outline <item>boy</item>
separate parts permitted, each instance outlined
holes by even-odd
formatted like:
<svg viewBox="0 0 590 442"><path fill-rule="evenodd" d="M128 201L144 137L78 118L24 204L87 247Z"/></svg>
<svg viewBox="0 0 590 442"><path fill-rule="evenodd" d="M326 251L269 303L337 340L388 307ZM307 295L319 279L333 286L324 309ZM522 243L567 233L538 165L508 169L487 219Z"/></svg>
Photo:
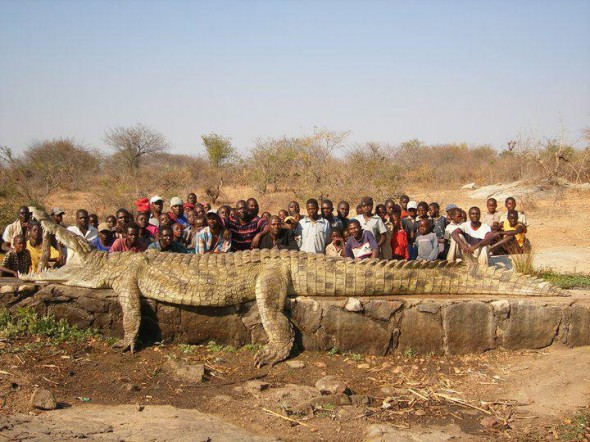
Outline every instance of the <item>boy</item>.
<svg viewBox="0 0 590 442"><path fill-rule="evenodd" d="M125 237L116 239L111 247L109 251L110 253L115 252L122 252L131 251L137 253L144 252L148 247L143 243L139 241L139 226L135 222L131 222L126 225Z"/></svg>
<svg viewBox="0 0 590 442"><path fill-rule="evenodd" d="M112 246L113 242L114 242L113 233L111 229L107 223L100 223L98 227L99 232L98 237L90 242L96 249L100 251L104 251L108 252Z"/></svg>
<svg viewBox="0 0 590 442"><path fill-rule="evenodd" d="M446 217L440 215L440 205L436 202L432 202L429 206L429 216L433 227L432 231L436 234L439 246L439 258L444 259L443 255L444 251L445 241L444 236L447 223Z"/></svg>
<svg viewBox="0 0 590 442"><path fill-rule="evenodd" d="M173 240L178 242L183 243L183 237L184 227L181 223L175 222L177 223L172 224L173 234Z"/></svg>
<svg viewBox="0 0 590 442"><path fill-rule="evenodd" d="M336 257L345 257L345 249L344 244L345 246L344 240L342 236L342 232L339 230L333 230L331 233L331 242L326 248L326 255Z"/></svg>
<svg viewBox="0 0 590 442"><path fill-rule="evenodd" d="M369 230L362 230L360 222L356 219L352 219L349 223L348 229L350 236L346 242L345 251L346 256L352 258L364 259L369 258L378 258L379 248L374 236Z"/></svg>
<svg viewBox="0 0 590 442"><path fill-rule="evenodd" d="M34 271L40 271L47 267L39 268L39 264L43 253L43 232L40 223L29 223L29 229L27 233L28 240L26 246L31 256L31 266ZM57 261L60 256L58 250L50 246L49 261Z"/></svg>
<svg viewBox="0 0 590 442"><path fill-rule="evenodd" d="M516 203L515 198L511 197L507 197L505 201L505 205L507 212L501 216L499 221L501 225L504 221L507 221L507 216L509 211L512 210L516 210ZM517 210L518 216L518 221L526 227L530 226L528 222L524 213L525 212L518 212Z"/></svg>
<svg viewBox="0 0 590 442"><path fill-rule="evenodd" d="M461 209L454 207L449 212L451 218L450 223L446 226L444 234L444 241L445 241L443 254L446 257L448 253L450 245L451 237L452 233L462 224L462 218Z"/></svg>
<svg viewBox="0 0 590 442"><path fill-rule="evenodd" d="M383 245L387 239L386 235L388 232L386 227L383 222L382 218L378 215L372 213L373 207L373 199L370 197L365 197L361 198L362 214L356 217L359 222L362 229L369 231L372 233L377 242L379 250Z"/></svg>
<svg viewBox="0 0 590 442"><path fill-rule="evenodd" d="M325 249L330 237L330 224L323 218L319 216L319 205L317 199L309 199L306 203L306 207L308 215L300 221L301 229L301 243L300 250L309 253L325 253Z"/></svg>
<svg viewBox="0 0 590 442"><path fill-rule="evenodd" d="M439 253L438 240L437 235L431 231L431 223L429 219L421 219L418 228L418 235L416 238L415 242L417 250L417 260L432 261L436 260Z"/></svg>
<svg viewBox="0 0 590 442"><path fill-rule="evenodd" d="M391 243L393 227L392 223L388 215L388 210L386 204L380 204L376 206L376 213L382 220L385 227L387 231L382 235L385 236L385 241L381 244L380 249L380 258L388 260L392 260L392 254ZM390 211L393 210L393 206L390 206ZM392 203L394 201L388 200Z"/></svg>
<svg viewBox="0 0 590 442"><path fill-rule="evenodd" d="M494 231L499 230L499 224L501 215L497 210L497 200L494 198L489 198L486 203L487 212L484 217L484 222Z"/></svg>
<svg viewBox="0 0 590 442"><path fill-rule="evenodd" d="M409 201L406 206L406 210L409 215L406 218L402 217L402 226L406 233L408 244L408 253L409 259L415 259L416 255L414 247L414 243L416 235L419 219L417 219L417 212L418 206L415 201ZM403 215L403 209L402 212Z"/></svg>
<svg viewBox="0 0 590 442"><path fill-rule="evenodd" d="M116 217L114 215L110 215L106 217L105 221L111 231L113 231L114 230L117 223Z"/></svg>
<svg viewBox="0 0 590 442"><path fill-rule="evenodd" d="M405 260L409 259L408 244L407 235L405 230L401 226L401 212L392 211L390 215L393 229L392 232L391 246L392 248L392 259L399 260Z"/></svg>
<svg viewBox="0 0 590 442"><path fill-rule="evenodd" d="M5 273L18 278L18 273L26 274L31 270L32 262L30 253L26 248L26 241L24 235L20 234L12 238L12 243L13 249L7 252L0 267L0 273Z"/></svg>
<svg viewBox="0 0 590 442"><path fill-rule="evenodd" d="M526 233L527 227L518 221L518 212L515 210L509 210L507 217L508 219L503 223L501 231L496 232L495 236L501 236L502 239L490 247L490 251L495 250L496 253L501 254L521 254L527 252L530 247L529 243L526 238Z"/></svg>

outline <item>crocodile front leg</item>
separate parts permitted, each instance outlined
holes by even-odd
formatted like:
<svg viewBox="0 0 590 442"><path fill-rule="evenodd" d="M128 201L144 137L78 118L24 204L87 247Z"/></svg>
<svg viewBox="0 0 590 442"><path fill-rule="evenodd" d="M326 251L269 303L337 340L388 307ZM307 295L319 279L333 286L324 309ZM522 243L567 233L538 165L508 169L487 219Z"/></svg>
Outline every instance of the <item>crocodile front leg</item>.
<svg viewBox="0 0 590 442"><path fill-rule="evenodd" d="M140 291L137 285L136 278L129 276L125 276L114 281L113 285L113 289L118 295L119 302L121 306L123 315L123 322L124 336L122 340L113 345L114 348L121 348L123 352L129 349L133 354L141 322L141 312Z"/></svg>
<svg viewBox="0 0 590 442"><path fill-rule="evenodd" d="M261 319L262 324L269 338L269 343L256 354L255 365L259 368L266 364L273 365L287 358L292 348L294 337L294 333L293 328L290 322L283 312L285 302L287 294L287 285L286 280L280 268L270 267L262 270L256 281L256 299Z"/></svg>

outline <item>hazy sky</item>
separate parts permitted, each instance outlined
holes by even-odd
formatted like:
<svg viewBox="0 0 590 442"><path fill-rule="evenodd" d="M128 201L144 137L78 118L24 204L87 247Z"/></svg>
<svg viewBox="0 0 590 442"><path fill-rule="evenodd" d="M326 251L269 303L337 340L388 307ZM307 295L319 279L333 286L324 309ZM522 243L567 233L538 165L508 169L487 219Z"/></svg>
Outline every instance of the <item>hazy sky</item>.
<svg viewBox="0 0 590 442"><path fill-rule="evenodd" d="M105 129L142 122L162 132L173 143L175 152L201 153L200 134L215 132L232 137L237 148L247 149L256 137L307 134L316 126L352 131L350 142L376 141L397 143L416 137L429 143L455 142L488 143L500 148L520 131L532 132L541 137L558 135L561 122L575 139L590 121L590 1L339 1L89 1L0 1L0 143L20 152L33 140L55 137L75 137L93 147L106 148L102 140Z"/></svg>

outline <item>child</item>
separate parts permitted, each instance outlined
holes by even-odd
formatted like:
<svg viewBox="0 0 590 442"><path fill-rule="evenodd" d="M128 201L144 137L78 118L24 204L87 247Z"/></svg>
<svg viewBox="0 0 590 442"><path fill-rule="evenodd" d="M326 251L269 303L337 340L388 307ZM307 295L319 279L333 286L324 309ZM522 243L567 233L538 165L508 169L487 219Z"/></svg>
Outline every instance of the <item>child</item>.
<svg viewBox="0 0 590 442"><path fill-rule="evenodd" d="M114 231L117 221L116 217L112 215L108 215L105 220L108 225L109 229L111 229L111 231Z"/></svg>
<svg viewBox="0 0 590 442"><path fill-rule="evenodd" d="M526 238L526 226L518 221L518 212L515 210L510 210L507 216L507 220L503 222L502 229L501 231L496 232L495 236L502 236L501 240L491 246L490 250L498 254L521 254L527 252L530 247L528 240Z"/></svg>
<svg viewBox="0 0 590 442"><path fill-rule="evenodd" d="M31 268L35 271L40 271L47 267L47 262L44 268L39 268L39 264L41 260L44 249L43 232L40 223L29 223L29 229L27 233L28 240L25 248L29 251L31 258ZM59 257L59 251L53 247L49 246L49 256L48 261L56 262Z"/></svg>
<svg viewBox="0 0 590 442"><path fill-rule="evenodd" d="M418 204L414 201L410 201L407 205L407 212L410 214L402 220L402 225L405 231L407 236L408 248L409 259L415 259L416 255L414 244L417 229L419 221L418 215Z"/></svg>
<svg viewBox="0 0 590 442"><path fill-rule="evenodd" d="M439 253L437 235L431 231L431 223L429 219L421 219L418 228L418 235L416 238L415 243L417 250L417 260L432 261L436 260Z"/></svg>
<svg viewBox="0 0 590 442"><path fill-rule="evenodd" d="M331 242L326 248L325 254L328 256L340 257L344 257L345 255L344 239L343 239L341 231L337 230L332 230L330 236Z"/></svg>
<svg viewBox="0 0 590 442"><path fill-rule="evenodd" d="M348 225L348 229L350 236L347 241L345 246L346 252L346 256L352 258L364 259L369 258L378 258L379 251L379 247L375 238L371 231L362 229L360 223L357 219L352 219Z"/></svg>
<svg viewBox="0 0 590 442"><path fill-rule="evenodd" d="M446 217L440 215L440 207L438 203L432 202L429 206L429 214L433 227L433 231L436 235L438 240L439 248L439 258L443 259L445 241L444 236L447 223Z"/></svg>
<svg viewBox="0 0 590 442"><path fill-rule="evenodd" d="M184 227L182 224L178 223L174 223L172 226L173 232L173 240L183 244L183 237Z"/></svg>
<svg viewBox="0 0 590 442"><path fill-rule="evenodd" d="M516 210L516 203L515 198L511 197L507 197L505 201L505 205L507 212L501 216L499 222L501 224L507 220L507 215L510 210ZM526 227L530 224L528 223L524 212L518 212L517 210L518 216L518 221Z"/></svg>
<svg viewBox="0 0 590 442"><path fill-rule="evenodd" d="M396 260L400 260L409 259L408 247L408 243L406 231L401 227L401 212L392 212L391 216L393 226L391 243L392 251L392 259Z"/></svg>
<svg viewBox="0 0 590 442"><path fill-rule="evenodd" d="M6 273L15 277L18 277L18 273L26 274L31 270L32 262L30 253L26 248L26 241L23 235L14 236L13 245L14 250L7 252L0 268L0 273Z"/></svg>
<svg viewBox="0 0 590 442"><path fill-rule="evenodd" d="M494 198L489 198L486 203L487 211L484 217L484 223L485 223L492 228L492 231L496 231L500 229L499 220L500 222L500 214L497 210L497 200Z"/></svg>
<svg viewBox="0 0 590 442"><path fill-rule="evenodd" d="M451 219L450 223L446 226L444 234L444 250L443 254L446 258L449 248L452 234L459 226L462 222L462 210L456 207L450 210L450 215Z"/></svg>

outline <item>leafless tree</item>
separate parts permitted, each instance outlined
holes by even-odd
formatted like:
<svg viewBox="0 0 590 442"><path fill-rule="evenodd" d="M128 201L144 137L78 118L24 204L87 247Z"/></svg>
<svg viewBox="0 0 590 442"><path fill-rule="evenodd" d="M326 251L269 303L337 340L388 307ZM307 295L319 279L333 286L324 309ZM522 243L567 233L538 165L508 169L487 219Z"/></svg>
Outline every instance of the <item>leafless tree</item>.
<svg viewBox="0 0 590 442"><path fill-rule="evenodd" d="M130 172L137 177L142 157L158 153L162 153L168 150L170 146L168 142L164 136L158 132L140 123L130 127L119 127L107 130L104 137L105 143L113 148L125 161Z"/></svg>

